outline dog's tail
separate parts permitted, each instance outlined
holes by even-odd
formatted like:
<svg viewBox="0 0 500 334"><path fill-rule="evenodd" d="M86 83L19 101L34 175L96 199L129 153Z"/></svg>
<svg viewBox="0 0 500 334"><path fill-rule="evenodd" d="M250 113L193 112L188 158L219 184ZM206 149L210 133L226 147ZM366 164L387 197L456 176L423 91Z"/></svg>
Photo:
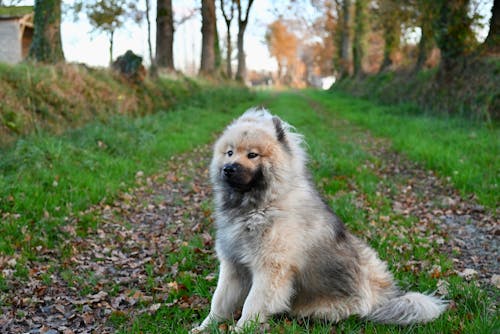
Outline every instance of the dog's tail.
<svg viewBox="0 0 500 334"><path fill-rule="evenodd" d="M395 324L406 325L414 323L425 323L433 320L443 313L447 307L447 301L431 296L419 293L411 292L391 299L385 303L375 308L367 317L369 319L376 322L388 324Z"/></svg>

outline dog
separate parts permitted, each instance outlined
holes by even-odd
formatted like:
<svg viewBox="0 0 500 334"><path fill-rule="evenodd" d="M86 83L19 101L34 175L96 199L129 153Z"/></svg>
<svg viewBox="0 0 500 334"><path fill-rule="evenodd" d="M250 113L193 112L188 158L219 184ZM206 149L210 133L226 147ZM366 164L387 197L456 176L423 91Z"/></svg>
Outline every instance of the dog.
<svg viewBox="0 0 500 334"><path fill-rule="evenodd" d="M381 323L405 325L428 322L438 317L447 307L446 301L433 296L413 292L405 293L399 290L385 262L381 261L374 250L347 230L344 224L323 200L312 183L307 167L307 156L303 146L303 138L292 126L263 109L250 109L226 128L222 135L216 142L210 168L210 174L215 196L216 251L220 264L219 276L209 315L192 333L204 332L211 324L230 319L236 311L241 310L241 316L234 329L240 332L250 321L265 323L271 315L285 313L300 317L312 317L336 322L353 315Z"/></svg>

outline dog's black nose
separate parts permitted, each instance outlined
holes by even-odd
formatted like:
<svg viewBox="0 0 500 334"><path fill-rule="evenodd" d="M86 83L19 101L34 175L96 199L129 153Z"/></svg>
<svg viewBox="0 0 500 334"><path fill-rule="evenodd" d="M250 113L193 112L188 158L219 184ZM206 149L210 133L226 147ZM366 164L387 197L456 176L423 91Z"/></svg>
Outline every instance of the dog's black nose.
<svg viewBox="0 0 500 334"><path fill-rule="evenodd" d="M236 165L234 164L227 164L223 166L223 170L224 174L226 177L230 177L235 174L236 170Z"/></svg>

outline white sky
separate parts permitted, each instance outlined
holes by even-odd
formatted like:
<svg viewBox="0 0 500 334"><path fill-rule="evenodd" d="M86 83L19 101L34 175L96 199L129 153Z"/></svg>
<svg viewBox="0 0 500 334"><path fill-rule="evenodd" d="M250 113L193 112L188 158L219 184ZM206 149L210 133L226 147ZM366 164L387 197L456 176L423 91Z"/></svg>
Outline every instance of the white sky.
<svg viewBox="0 0 500 334"><path fill-rule="evenodd" d="M108 38L104 33L94 32L85 15L80 15L80 20L74 22L72 13L63 14L62 35L63 50L67 61L85 63L92 66L107 66L109 58L109 45ZM264 37L267 25L276 18L271 12L272 6L283 5L284 0L255 0L251 10L245 38L245 45L247 69L272 71L276 71L276 61L269 54L267 47L264 43ZM176 68L189 74L197 73L201 54L201 17L199 13L192 18L176 28L174 36L174 62ZM146 20L138 24L129 19L123 27L115 33L114 44L114 59L129 49L142 56L145 62L149 64L149 58L147 42L147 27ZM199 0L173 0L174 15L176 19L183 17L194 8L201 6ZM221 13L218 7L220 3L216 0L219 38L222 45L226 35L226 27ZM151 0L151 12L153 55L155 46L156 8L156 0ZM483 0L482 5L478 10L484 15L484 23L488 24L493 1ZM232 23L232 38L235 44L237 29L236 17ZM477 34L484 39L488 31L483 29ZM144 1L137 1L138 7L144 10L145 6ZM34 0L25 0L20 4L33 5ZM74 0L63 0L64 5L71 4ZM236 49L233 58L233 66L236 67Z"/></svg>

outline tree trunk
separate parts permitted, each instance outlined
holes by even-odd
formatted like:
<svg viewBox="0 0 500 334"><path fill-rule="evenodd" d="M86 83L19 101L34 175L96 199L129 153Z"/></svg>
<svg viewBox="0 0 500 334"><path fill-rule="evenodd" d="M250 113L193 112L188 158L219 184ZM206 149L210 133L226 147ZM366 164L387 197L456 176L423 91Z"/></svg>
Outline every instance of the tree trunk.
<svg viewBox="0 0 500 334"><path fill-rule="evenodd" d="M244 50L244 36L248 21L249 14L251 7L253 3L253 0L248 0L246 11L244 14L241 5L241 0L236 0L237 7L238 11L238 33L237 37L238 59L238 63L236 76L236 80L244 82L246 78L246 60Z"/></svg>
<svg viewBox="0 0 500 334"><path fill-rule="evenodd" d="M350 72L351 64L350 49L351 51L350 28L350 9L351 5L350 0L344 0L342 3L342 22L340 36L340 77L343 78L349 76Z"/></svg>
<svg viewBox="0 0 500 334"><path fill-rule="evenodd" d="M354 76L358 76L362 75L363 71L362 66L362 60L364 55L363 48L363 40L365 32L365 27L366 23L365 12L366 0L355 0L355 24L353 44L353 64Z"/></svg>
<svg viewBox="0 0 500 334"><path fill-rule="evenodd" d="M220 67L222 62L221 52L220 48L218 31L216 23L216 18L215 16L214 23L214 50L215 64L215 68L217 71ZM215 9L214 11L214 15L216 15L215 13ZM215 3L214 6L215 8Z"/></svg>
<svg viewBox="0 0 500 334"><path fill-rule="evenodd" d="M170 71L174 71L173 47L174 31L173 19L172 2L171 0L157 0L157 13L156 52L156 58L155 62L157 66L165 68Z"/></svg>
<svg viewBox="0 0 500 334"><path fill-rule="evenodd" d="M215 71L215 4L215 0L202 0L202 6L201 10L202 16L202 50L200 68L200 74L205 75L213 75Z"/></svg>
<svg viewBox="0 0 500 334"><path fill-rule="evenodd" d="M62 48L60 25L61 21L61 0L35 0L34 31L33 41L29 53L29 57L37 61L51 63L55 63L64 61L64 56Z"/></svg>
<svg viewBox="0 0 500 334"><path fill-rule="evenodd" d="M230 8L229 15L226 11L224 5L224 0L220 0L220 5L221 9L226 25L226 30L227 34L226 39L227 44L226 55L226 73L229 79L233 78L232 77L232 68L231 64L232 50L232 43L230 27L234 14L234 0L230 0Z"/></svg>
<svg viewBox="0 0 500 334"><path fill-rule="evenodd" d="M246 77L246 57L244 51L244 34L246 27L246 23L242 24L240 22L237 37L237 45L238 53L237 57L238 63L237 67L236 80L240 81L244 81Z"/></svg>
<svg viewBox="0 0 500 334"><path fill-rule="evenodd" d="M420 15L420 19L421 37L418 46L418 51L417 60L415 65L414 72L420 71L423 67L427 59L430 50L431 50L433 43L432 18L432 9L429 3L425 0L421 0L419 6Z"/></svg>
<svg viewBox="0 0 500 334"><path fill-rule="evenodd" d="M230 29L230 22L228 26L227 24L227 44L226 57L227 65L226 63L227 70L226 68L228 78L231 79L232 77L232 67L231 63L232 51L232 47L231 42L232 44Z"/></svg>
<svg viewBox="0 0 500 334"><path fill-rule="evenodd" d="M420 40L418 46L418 53L416 63L415 65L414 72L416 72L420 71L423 67L428 56L429 46L430 43L429 38L423 31L424 31L424 27L422 26L421 28L422 32Z"/></svg>
<svg viewBox="0 0 500 334"><path fill-rule="evenodd" d="M500 54L500 0L494 0L493 6L491 11L492 15L490 19L489 30L487 37L484 43L487 51L496 54Z"/></svg>
<svg viewBox="0 0 500 334"><path fill-rule="evenodd" d="M468 15L469 4L470 0L453 0L455 1L440 0L439 13L439 17L436 21L436 41L441 52L440 75L444 75L445 80L452 78L448 75L455 70L460 70L465 61L465 56L467 52L467 46L470 42L473 35L471 28L471 19Z"/></svg>
<svg viewBox="0 0 500 334"><path fill-rule="evenodd" d="M111 30L109 33L109 40L110 44L109 49L109 65L111 66L113 62L113 53L114 35L114 30Z"/></svg>
<svg viewBox="0 0 500 334"><path fill-rule="evenodd" d="M147 37L148 47L150 62L150 71L149 73L151 77L155 78L158 76L157 69L153 55L152 49L151 34L151 29L150 10L151 12L150 4L150 0L145 0L146 6L146 10L147 32Z"/></svg>
<svg viewBox="0 0 500 334"><path fill-rule="evenodd" d="M384 45L383 60L379 72L382 72L388 68L393 64L392 58L391 58L393 51L397 49L399 45L400 32L400 28L395 24L392 23L384 28L384 34L383 32L384 40Z"/></svg>

